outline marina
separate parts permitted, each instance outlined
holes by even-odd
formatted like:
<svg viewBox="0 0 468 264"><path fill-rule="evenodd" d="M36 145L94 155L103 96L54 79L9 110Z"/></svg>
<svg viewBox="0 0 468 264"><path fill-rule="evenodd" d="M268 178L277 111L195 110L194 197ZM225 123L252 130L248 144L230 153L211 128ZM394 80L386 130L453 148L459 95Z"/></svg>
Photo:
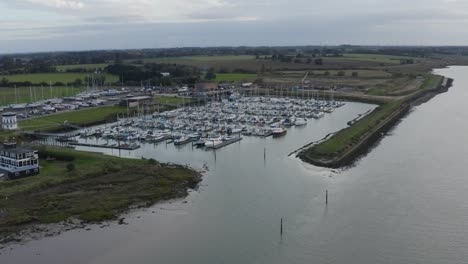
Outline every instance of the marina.
<svg viewBox="0 0 468 264"><path fill-rule="evenodd" d="M150 115L138 115L134 117L121 119L116 123L83 130L77 139L82 146L115 146L121 142L131 145L142 142L156 144L162 142L179 146L191 143L199 148L217 149L239 141L245 136L268 137L281 137L286 135L289 128L294 127L306 127L309 120L317 120L345 105L345 102L292 98L256 97L243 97L237 94L225 99L210 102L196 106L183 107L165 112L155 112ZM90 140L99 140L100 144L89 144Z"/></svg>
<svg viewBox="0 0 468 264"><path fill-rule="evenodd" d="M77 229L0 250L2 263L52 263L56 262L79 263L155 263L186 263L188 258L191 263L357 263L412 263L419 264L464 263L468 256L468 234L466 224L468 219L466 167L462 161L468 159L468 153L459 140L466 134L467 128L460 125L467 117L465 98L468 97L466 67L451 67L437 72L455 79L454 85L449 92L437 96L427 103L418 106L391 131L391 136L384 137L373 151L362 159L353 167L342 170L322 168L301 162L288 153L346 127L346 123L376 107L368 104L348 103L320 119L308 119L305 126L291 126L284 137L242 136L243 140L213 151L205 151L189 144L182 145L142 142L140 148L132 151L76 146L78 150L92 151L130 158L144 158L189 165L195 168L206 168L199 190L191 192L187 198L154 205L147 209L138 209L122 216L127 225L116 223L89 225L86 231ZM103 138L89 137L78 140L99 144L107 142ZM81 255L70 258L79 247ZM448 128L452 136L445 136Z"/></svg>

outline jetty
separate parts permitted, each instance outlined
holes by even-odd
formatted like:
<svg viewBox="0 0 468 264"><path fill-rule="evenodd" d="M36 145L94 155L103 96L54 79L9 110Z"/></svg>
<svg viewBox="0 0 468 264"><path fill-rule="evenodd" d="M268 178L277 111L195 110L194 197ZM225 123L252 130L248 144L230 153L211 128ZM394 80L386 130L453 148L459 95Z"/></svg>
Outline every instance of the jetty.
<svg viewBox="0 0 468 264"><path fill-rule="evenodd" d="M68 145L77 146L91 147L102 148L113 149L130 150L134 150L140 148L141 146L137 144L109 144L111 145L105 144L92 144L86 143L72 142Z"/></svg>
<svg viewBox="0 0 468 264"><path fill-rule="evenodd" d="M239 141L242 140L242 137L236 137L229 139L225 140L221 143L216 144L211 146L209 145L206 146L207 149L218 149L222 147L226 146Z"/></svg>

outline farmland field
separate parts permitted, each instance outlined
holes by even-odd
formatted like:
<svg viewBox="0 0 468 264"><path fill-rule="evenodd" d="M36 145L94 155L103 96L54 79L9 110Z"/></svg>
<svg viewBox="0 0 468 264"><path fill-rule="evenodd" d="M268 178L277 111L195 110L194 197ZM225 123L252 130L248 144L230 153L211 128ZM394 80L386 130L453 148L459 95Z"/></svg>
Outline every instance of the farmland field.
<svg viewBox="0 0 468 264"><path fill-rule="evenodd" d="M215 81L245 81L253 80L258 76L255 74L235 73L218 73L217 72Z"/></svg>
<svg viewBox="0 0 468 264"><path fill-rule="evenodd" d="M43 73L39 74L29 74L7 75L0 75L0 79L4 78L11 82L24 82L28 81L34 84L38 84L43 82L48 83L50 82L55 83L55 82L70 83L74 82L76 79L80 79L84 82L85 78L90 74L82 73ZM118 82L118 76L106 74L106 82L113 83Z"/></svg>
<svg viewBox="0 0 468 264"><path fill-rule="evenodd" d="M80 64L64 65L60 65L56 66L56 69L59 71L65 71L71 69L78 69L82 68L90 70L99 69L103 69L109 65L108 63L103 63L99 64Z"/></svg>
<svg viewBox="0 0 468 264"><path fill-rule="evenodd" d="M400 60L406 60L411 59L416 60L420 58L414 58L416 57L402 56L385 55L377 54L354 54L350 53L348 54L344 54L342 58L344 59L362 61L374 62L390 64L400 64Z"/></svg>

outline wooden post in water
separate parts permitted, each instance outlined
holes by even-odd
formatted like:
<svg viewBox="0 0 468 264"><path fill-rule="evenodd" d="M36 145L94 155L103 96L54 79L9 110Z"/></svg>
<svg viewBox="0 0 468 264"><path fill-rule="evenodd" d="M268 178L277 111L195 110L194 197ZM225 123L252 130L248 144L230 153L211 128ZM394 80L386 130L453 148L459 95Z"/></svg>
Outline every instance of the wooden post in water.
<svg viewBox="0 0 468 264"><path fill-rule="evenodd" d="M264 148L264 160L266 160L266 148Z"/></svg>
<svg viewBox="0 0 468 264"><path fill-rule="evenodd" d="M280 234L282 237L283 233L283 218L281 218L280 225Z"/></svg>
<svg viewBox="0 0 468 264"><path fill-rule="evenodd" d="M326 206L328 203L328 190L326 190Z"/></svg>

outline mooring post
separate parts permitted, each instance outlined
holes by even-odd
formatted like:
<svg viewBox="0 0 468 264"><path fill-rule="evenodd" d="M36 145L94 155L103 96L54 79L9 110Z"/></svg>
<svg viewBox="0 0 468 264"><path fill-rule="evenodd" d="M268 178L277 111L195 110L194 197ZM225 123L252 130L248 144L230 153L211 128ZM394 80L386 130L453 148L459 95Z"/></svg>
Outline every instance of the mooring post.
<svg viewBox="0 0 468 264"><path fill-rule="evenodd" d="M283 231L283 218L281 218L280 225L280 234L282 237Z"/></svg>
<svg viewBox="0 0 468 264"><path fill-rule="evenodd" d="M328 203L328 190L326 190L326 206Z"/></svg>
<svg viewBox="0 0 468 264"><path fill-rule="evenodd" d="M266 146L264 149L264 160L266 160Z"/></svg>

